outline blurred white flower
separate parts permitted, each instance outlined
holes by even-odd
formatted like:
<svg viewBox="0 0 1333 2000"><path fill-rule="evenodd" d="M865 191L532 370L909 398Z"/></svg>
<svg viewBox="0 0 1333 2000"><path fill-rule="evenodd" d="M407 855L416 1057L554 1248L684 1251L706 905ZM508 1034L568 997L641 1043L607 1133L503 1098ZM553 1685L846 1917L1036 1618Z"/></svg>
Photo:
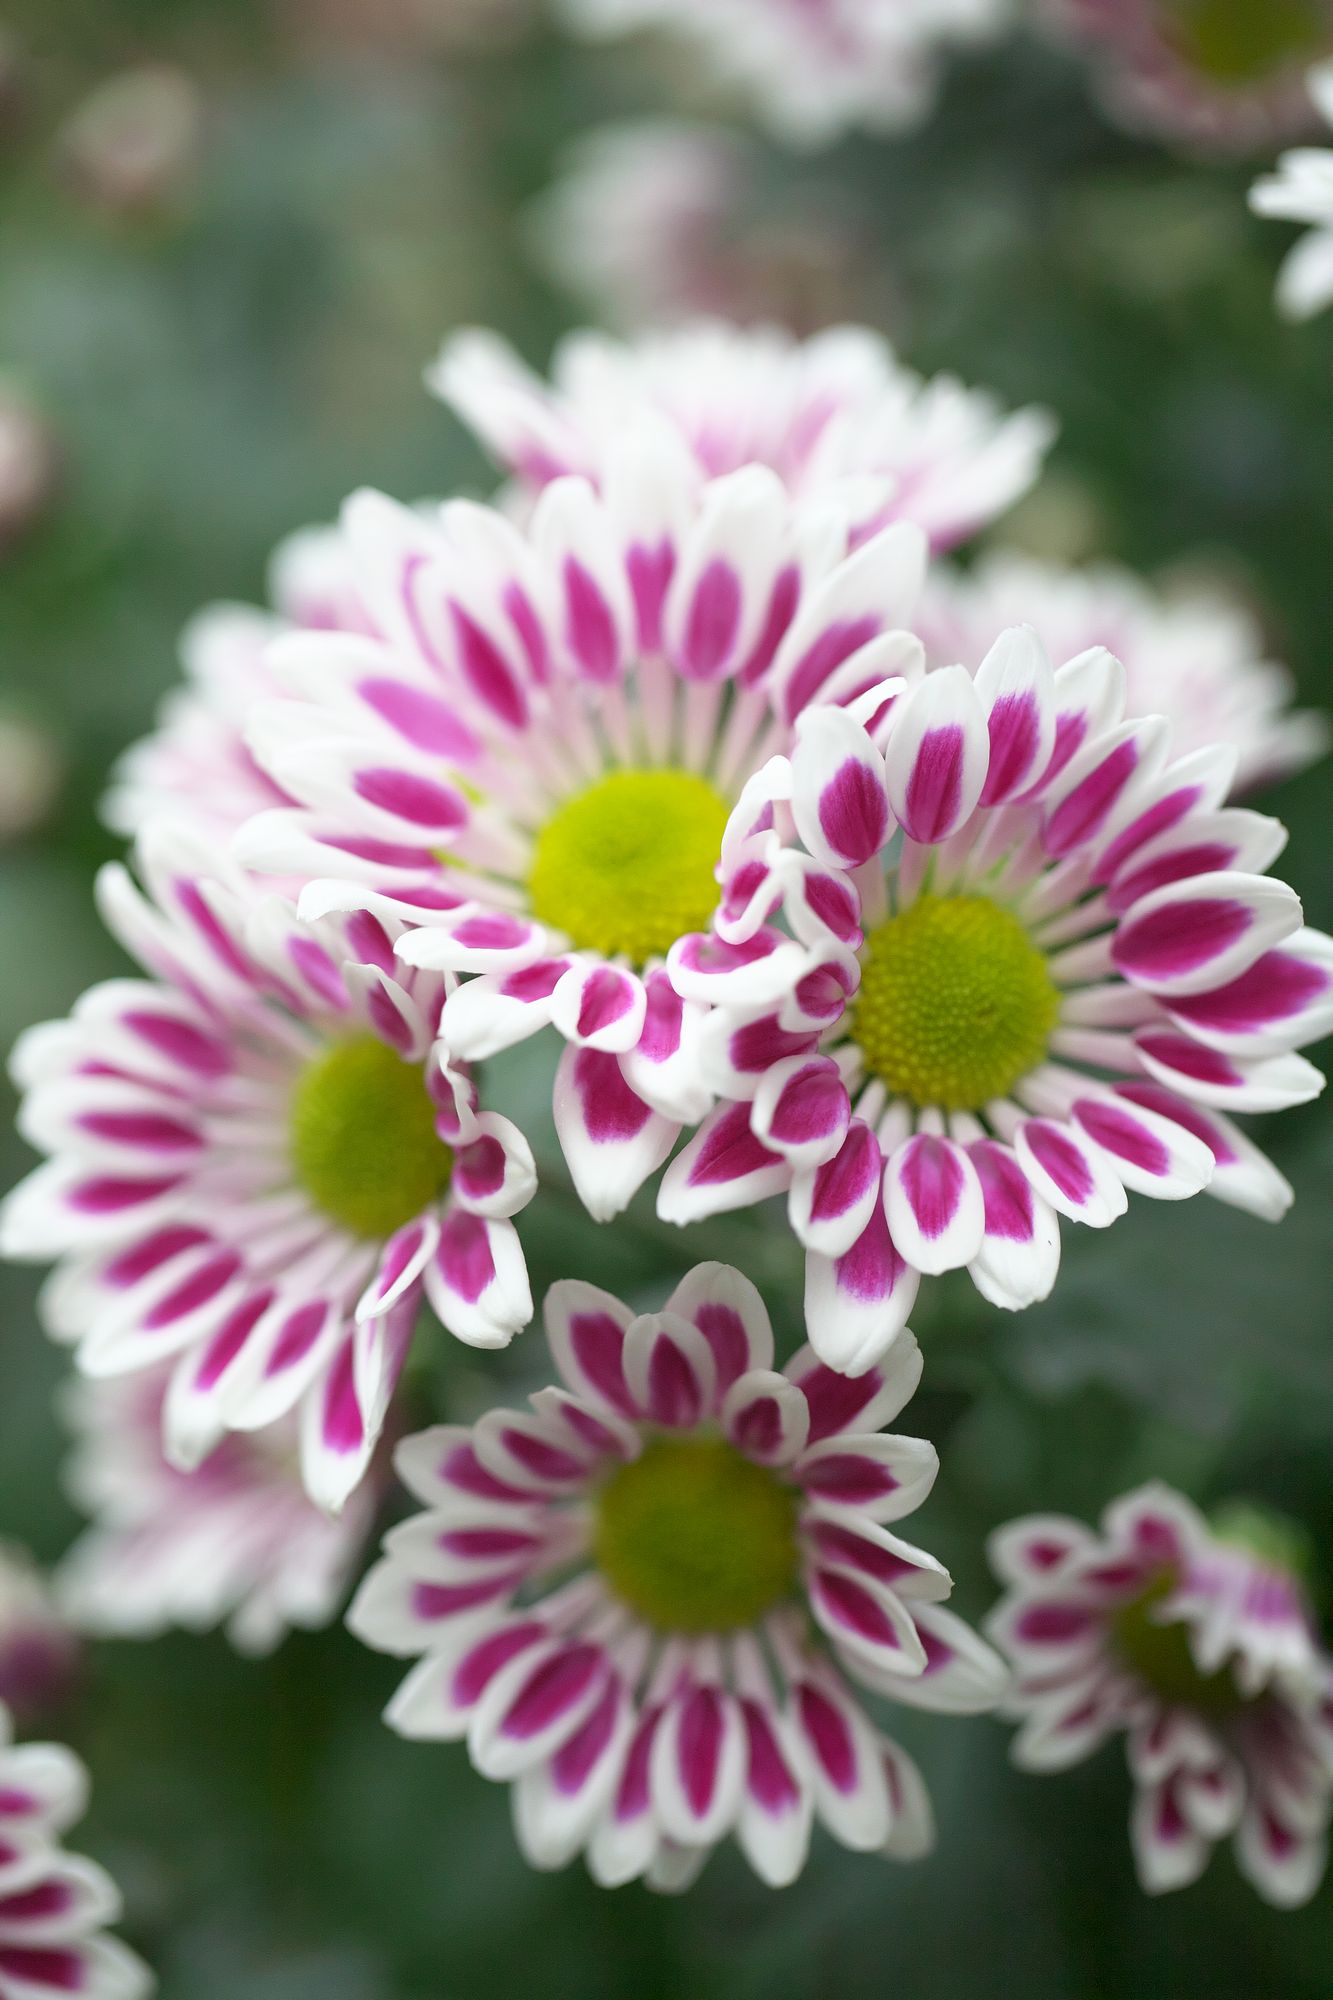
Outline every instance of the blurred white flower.
<svg viewBox="0 0 1333 2000"><path fill-rule="evenodd" d="M1312 317L1333 302L1333 149L1306 147L1289 151L1281 157L1276 172L1257 181L1251 191L1250 206L1262 216L1311 224L1311 230L1289 251L1280 271L1277 292L1279 308L1288 318L1299 320ZM1326 122L1333 125L1333 62L1315 69L1308 78L1310 93Z"/></svg>

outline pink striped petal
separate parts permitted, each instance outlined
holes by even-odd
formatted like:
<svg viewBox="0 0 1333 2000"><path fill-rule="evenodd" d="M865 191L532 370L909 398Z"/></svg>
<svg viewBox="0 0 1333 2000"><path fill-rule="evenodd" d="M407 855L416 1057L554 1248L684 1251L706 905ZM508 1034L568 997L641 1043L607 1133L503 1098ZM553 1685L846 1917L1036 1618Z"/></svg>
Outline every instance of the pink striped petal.
<svg viewBox="0 0 1333 2000"><path fill-rule="evenodd" d="M577 1045L617 1054L635 1048L644 1027L647 998L641 978L628 970L603 963L579 960L572 964L554 989L551 1006L551 1020L562 1035Z"/></svg>
<svg viewBox="0 0 1333 2000"><path fill-rule="evenodd" d="M891 1235L882 1199L875 1198L866 1225L850 1248L834 1258L813 1251L807 1255L805 1307L808 1336L815 1353L831 1368L850 1375L863 1375L901 1339L919 1287L919 1270L903 1258Z"/></svg>
<svg viewBox="0 0 1333 2000"><path fill-rule="evenodd" d="M925 1667L919 1676L894 1685L894 1699L924 1710L953 1714L983 1713L994 1709L1005 1693L1010 1675L998 1653L945 1605L913 1599L912 1609L918 1636L925 1653Z"/></svg>
<svg viewBox="0 0 1333 2000"><path fill-rule="evenodd" d="M1133 1083L1119 1086L1116 1095L1181 1126L1207 1147L1213 1156L1214 1168L1206 1189L1211 1196L1272 1222L1280 1219L1292 1205L1295 1191L1270 1160L1221 1112L1206 1111L1153 1083Z"/></svg>
<svg viewBox="0 0 1333 2000"><path fill-rule="evenodd" d="M1203 993L1173 997L1166 1004L1169 1013L1185 1030L1209 1046L1247 1056L1272 1055L1320 1038L1333 1028L1333 940L1309 929L1299 932L1288 946L1267 952L1239 976Z"/></svg>
<svg viewBox="0 0 1333 2000"><path fill-rule="evenodd" d="M890 1231L903 1257L916 1269L932 1275L970 1263L981 1251L985 1224L984 1199L976 1169L963 1148L946 1139L919 1134L898 1147L888 1161L885 1182L885 1206Z"/></svg>
<svg viewBox="0 0 1333 2000"><path fill-rule="evenodd" d="M793 1690L791 1716L812 1780L817 1816L839 1843L856 1851L877 1851L888 1837L892 1816L885 1771L874 1732L858 1704L848 1697L833 1674L812 1670Z"/></svg>
<svg viewBox="0 0 1333 2000"><path fill-rule="evenodd" d="M980 1252L968 1267L975 1286L988 1301L1006 1310L1018 1310L1049 1296L1058 1272L1060 1253L1059 1229L1055 1214L1036 1189L1014 1153L993 1141L981 1140L966 1149L981 1183L985 1212L985 1234Z"/></svg>
<svg viewBox="0 0 1333 2000"><path fill-rule="evenodd" d="M753 1461L770 1466L790 1466L805 1447L809 1426L809 1408L803 1393L784 1376L769 1370L752 1370L733 1384L721 1406L722 1430L736 1448Z"/></svg>
<svg viewBox="0 0 1333 2000"><path fill-rule="evenodd" d="M713 1355L719 1395L724 1395L741 1376L753 1370L766 1370L772 1366L774 1345L769 1315L754 1284L739 1271L725 1264L710 1262L695 1266L672 1292L664 1311L695 1326L708 1343Z"/></svg>
<svg viewBox="0 0 1333 2000"><path fill-rule="evenodd" d="M1101 838L1130 790L1151 782L1165 759L1170 728L1161 717L1127 723L1093 738L1071 758L1056 780L1048 780L1043 793L1042 839L1047 854L1059 859Z"/></svg>
<svg viewBox="0 0 1333 2000"><path fill-rule="evenodd" d="M845 1256L861 1236L880 1197L883 1164L878 1140L863 1120L852 1118L837 1153L815 1166L796 1172L789 1199L789 1219L798 1238L807 1250L827 1259Z"/></svg>
<svg viewBox="0 0 1333 2000"><path fill-rule="evenodd" d="M657 1211L662 1220L683 1224L703 1217L750 1205L788 1187L791 1171L785 1159L766 1148L751 1130L748 1103L723 1104L708 1116L693 1139L665 1171L659 1191Z"/></svg>
<svg viewBox="0 0 1333 2000"><path fill-rule="evenodd" d="M1160 1083L1180 1091L1196 1102L1242 1112L1273 1111L1309 1101L1321 1093L1325 1080L1313 1065L1293 1052L1246 1060L1207 1046L1169 1028L1143 1029L1135 1038L1135 1051L1145 1070Z"/></svg>
<svg viewBox="0 0 1333 2000"><path fill-rule="evenodd" d="M867 1520L890 1521L912 1514L930 1493L940 1468L935 1446L924 1440L890 1434L865 1435L852 1438L834 1437L809 1447L795 1465L795 1477L810 1500L840 1509L848 1507Z"/></svg>
<svg viewBox="0 0 1333 2000"><path fill-rule="evenodd" d="M1013 1137L1014 1153L1039 1194L1061 1215L1095 1228L1105 1227L1124 1213L1128 1205L1122 1179L1100 1149L1090 1144L1070 1123L1039 1118L1025 1121Z"/></svg>
<svg viewBox="0 0 1333 2000"><path fill-rule="evenodd" d="M532 1303L524 1253L512 1223L503 1219L488 1219L455 1206L446 1212L436 1253L424 1272L430 1305L447 1329L469 1345L488 1348L503 1347L532 1318Z"/></svg>
<svg viewBox="0 0 1333 2000"><path fill-rule="evenodd" d="M989 753L986 717L972 677L960 666L933 671L895 705L885 758L887 792L895 816L911 840L932 845L948 838L975 811L985 783Z"/></svg>
<svg viewBox="0 0 1333 2000"><path fill-rule="evenodd" d="M1024 625L1002 633L976 670L975 681L987 723L990 756L979 803L987 807L1004 803L1030 788L1048 769L1055 746L1055 685L1051 666L1034 631Z"/></svg>
<svg viewBox="0 0 1333 2000"><path fill-rule="evenodd" d="M1144 897L1122 918L1112 946L1112 961L1122 976L1157 993L1173 996L1202 993L1237 977L1272 947L1285 942L1301 925L1300 899L1284 884L1270 878L1225 872L1195 876L1184 882L1168 885Z"/></svg>
<svg viewBox="0 0 1333 2000"><path fill-rule="evenodd" d="M590 1214L603 1221L621 1212L670 1152L680 1126L656 1111L635 1093L622 1071L618 1057L597 1049L570 1045L563 1052L556 1074L553 1103L556 1128L574 1185Z"/></svg>
<svg viewBox="0 0 1333 2000"><path fill-rule="evenodd" d="M714 1685L689 1682L667 1705L652 1744L650 1766L652 1796L661 1827L669 1837L691 1847L712 1845L730 1829L739 1810L747 1760L746 1736L736 1698Z"/></svg>
<svg viewBox="0 0 1333 2000"><path fill-rule="evenodd" d="M793 783L792 810L798 833L813 857L830 868L855 868L879 852L888 837L890 822L884 763L865 731L843 710L824 706L806 710L799 720L796 746L792 758Z"/></svg>
<svg viewBox="0 0 1333 2000"><path fill-rule="evenodd" d="M830 1057L800 1055L777 1064L766 1073L755 1095L751 1128L767 1147L784 1155L796 1169L814 1167L831 1158L840 1150L848 1130L851 1116L850 1100L836 1063Z"/></svg>
<svg viewBox="0 0 1333 2000"><path fill-rule="evenodd" d="M1177 1200L1197 1194L1212 1178L1214 1163L1211 1148L1182 1127L1124 1099L1109 1096L1078 1099L1072 1107L1072 1116L1081 1133L1109 1156L1118 1175L1128 1188L1160 1199Z"/></svg>
<svg viewBox="0 0 1333 2000"><path fill-rule="evenodd" d="M625 1339L623 1363L626 1383L640 1415L650 1423L666 1428L690 1430L715 1413L718 1402L716 1370L711 1345L695 1325L666 1313L639 1316L631 1325Z"/></svg>
<svg viewBox="0 0 1333 2000"><path fill-rule="evenodd" d="M637 1406L624 1377L624 1341L633 1316L621 1301L599 1288L578 1280L561 1280L548 1289L543 1309L546 1334L559 1374L573 1392L620 1417L637 1416Z"/></svg>
<svg viewBox="0 0 1333 2000"><path fill-rule="evenodd" d="M525 1207L536 1192L537 1176L531 1149L525 1137L511 1121L493 1112L481 1112L476 1119L477 1136L455 1151L451 1184L452 1196L473 1213L490 1217L510 1217Z"/></svg>

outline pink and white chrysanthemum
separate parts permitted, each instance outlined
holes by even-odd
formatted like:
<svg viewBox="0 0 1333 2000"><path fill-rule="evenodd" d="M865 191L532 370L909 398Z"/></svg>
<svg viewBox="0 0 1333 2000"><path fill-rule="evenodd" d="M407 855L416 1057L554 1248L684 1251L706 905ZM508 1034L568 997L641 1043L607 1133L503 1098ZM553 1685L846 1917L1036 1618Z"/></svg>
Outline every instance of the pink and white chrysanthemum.
<svg viewBox="0 0 1333 2000"><path fill-rule="evenodd" d="M991 1539L992 1566L1007 1588L986 1629L1011 1661L1015 1678L1005 1710L1022 1724L1012 1754L1024 1770L1055 1773L1080 1762L1112 1735L1124 1734L1135 1794L1130 1835L1140 1882L1151 1893L1183 1887L1201 1875L1215 1843L1234 1835L1237 1864L1267 1902L1288 1908L1309 1900L1323 1876L1333 1804L1333 1662L1318 1641L1300 1583L1275 1551L1214 1531L1183 1497L1158 1484L1125 1495L1106 1510L1099 1533L1065 1516L1033 1516L1011 1522Z"/></svg>
<svg viewBox="0 0 1333 2000"><path fill-rule="evenodd" d="M922 1360L911 1336L854 1384L829 1372L806 1347L778 1372L768 1317L753 1285L730 1266L701 1264L681 1282L662 1311L638 1315L588 1283L563 1281L547 1295L546 1326L562 1383L534 1394L529 1412L491 1411L473 1427L430 1430L399 1447L399 1472L428 1510L392 1531L350 1614L353 1630L381 1651L421 1657L387 1710L391 1725L409 1738L467 1739L473 1764L487 1777L512 1784L518 1839L534 1866L561 1867L583 1850L598 1881L682 1887L729 1833L765 1881L786 1884L801 1871L815 1819L846 1846L911 1858L932 1844L929 1806L917 1769L871 1720L866 1696L956 1713L992 1708L1005 1683L1001 1662L943 1602L952 1585L939 1563L889 1529L925 1499L939 1466L931 1444L882 1431L915 1391Z"/></svg>
<svg viewBox="0 0 1333 2000"><path fill-rule="evenodd" d="M349 503L346 531L359 556L358 581L384 638L294 634L273 652L295 698L259 715L253 739L262 762L300 807L261 814L239 836L238 851L250 865L305 878L304 913L365 907L412 931L397 944L404 965L470 975L446 1001L441 1029L455 1057L480 1061L552 1025L567 1044L555 1081L555 1120L576 1187L595 1216L617 1214L711 1101L698 1073L699 973L672 948L705 928L717 903L717 872L727 814L749 777L790 740L792 718L805 706L857 691L921 650L900 628L919 587L925 551L919 530L898 523L854 547L844 499L793 510L776 474L757 466L705 483L678 443L630 439L599 491L580 477L553 480L522 529L493 508L452 501L433 523L368 493Z"/></svg>
<svg viewBox="0 0 1333 2000"><path fill-rule="evenodd" d="M811 148L826 145L853 127L893 133L918 123L934 102L942 52L948 45L983 38L999 27L1009 11L1005 0L561 0L564 17L576 31L601 37L663 26L695 43L722 82L740 85L774 133L788 144Z"/></svg>
<svg viewBox="0 0 1333 2000"><path fill-rule="evenodd" d="M70 1383L63 1410L76 1442L65 1472L70 1496L92 1521L61 1563L56 1579L61 1606L76 1628L96 1636L151 1638L175 1626L202 1632L223 1623L236 1650L253 1655L270 1651L292 1629L317 1629L331 1622L371 1530L384 1482L371 1470L335 1518L314 1505L301 1482L297 1420L290 1416L252 1434L228 1433L193 1470L173 1466L162 1453L162 1407L172 1374L169 1368L124 1378Z"/></svg>
<svg viewBox="0 0 1333 2000"><path fill-rule="evenodd" d="M105 1934L105 1926L116 1921L121 1908L119 1894L107 1874L93 1862L65 1853L59 1835L81 1816L87 1799L87 1780L81 1764L63 1747L40 1743L13 1745L9 1713L0 1705L0 2000L56 2000L56 1996L79 1995L88 2000L145 2000L154 1985L146 1967L126 1946Z"/></svg>
<svg viewBox="0 0 1333 2000"><path fill-rule="evenodd" d="M1333 301L1333 148L1301 147L1283 154L1274 174L1261 178L1250 191L1250 206L1261 216L1309 224L1309 232L1288 252L1279 274L1277 293L1279 309L1289 318L1300 321L1320 313ZM1325 123L1333 125L1333 62L1316 67L1308 79L1308 89Z"/></svg>
<svg viewBox="0 0 1333 2000"><path fill-rule="evenodd" d="M787 1190L791 1223L807 1251L807 1319L816 1352L853 1373L882 1354L909 1313L921 1278L964 1266L990 1302L1015 1310L1049 1294L1058 1268L1058 1216L1104 1228L1125 1211L1128 1190L1174 1201L1205 1189L1270 1219L1286 1210L1292 1190L1227 1115L1303 1102L1321 1090L1322 1076L1294 1050L1333 1027L1333 941L1304 929L1296 894L1263 873L1284 844L1277 822L1225 805L1235 753L1213 748L1173 759L1162 718L1124 720L1124 671L1107 652L1089 651L1054 673L1032 631L1005 632L977 670L937 668L886 705L873 691L850 712L823 710L798 722L796 751L756 779L727 831L725 896L711 948L723 990L733 955L748 955L752 998L716 1006L700 1038L703 1074L723 1099L662 1178L658 1213L680 1224Z"/></svg>
<svg viewBox="0 0 1333 2000"><path fill-rule="evenodd" d="M21 1722L57 1705L69 1690L78 1665L80 1648L74 1631L58 1607L49 1582L27 1550L14 1543L0 1541L0 1703Z"/></svg>
<svg viewBox="0 0 1333 2000"><path fill-rule="evenodd" d="M1287 670L1266 657L1262 634L1252 613L1223 591L1194 586L1156 594L1130 571L1109 565L1073 571L1010 552L996 552L965 573L940 566L931 572L914 622L931 666L959 661L974 670L985 656L996 632L1021 624L1031 625L1051 659L1066 660L1098 645L1112 652L1125 668L1127 714L1166 716L1177 756L1215 746L1233 748L1238 756L1232 790L1240 796L1303 768L1328 749L1328 725L1320 714L1291 710L1292 680Z"/></svg>
<svg viewBox="0 0 1333 2000"><path fill-rule="evenodd" d="M1281 137L1299 135L1311 122L1303 73L1333 42L1333 8L1324 0L1217 0L1041 0L1054 28L1084 42L1098 65L1097 84L1108 112L1125 126L1210 152L1250 152Z"/></svg>
<svg viewBox="0 0 1333 2000"><path fill-rule="evenodd" d="M756 463L773 469L795 498L818 501L836 482L863 481L865 496L856 525L862 536L892 520L911 520L925 531L935 549L952 547L987 525L1030 490L1055 432L1051 417L1034 407L1008 414L988 391L967 388L950 375L924 379L902 365L883 336L859 326L832 327L804 341L775 326L740 327L706 320L627 343L586 329L567 336L554 352L549 383L529 369L503 339L485 330L464 330L449 338L426 380L530 497L560 475L575 473L605 487L627 431L665 429L684 445L703 477L715 477Z"/></svg>
<svg viewBox="0 0 1333 2000"><path fill-rule="evenodd" d="M160 822L140 840L148 896L115 864L99 877L99 905L110 928L153 977L110 980L87 993L68 1020L30 1029L16 1048L13 1071L25 1095L19 1127L50 1158L9 1196L0 1215L0 1240L7 1256L60 1262L44 1301L53 1334L78 1342L80 1367L95 1377L132 1373L176 1359L164 1406L166 1449L178 1464L198 1465L228 1429L261 1430L300 1407L300 1452L309 1493L324 1507L340 1506L365 1471L424 1295L450 1332L477 1346L503 1346L532 1315L525 1261L511 1217L531 1199L536 1179L530 1148L510 1121L479 1107L476 1085L439 1026L449 978L399 966L393 951L400 926L364 913L304 925L280 898L256 898L239 874L225 880L206 842Z"/></svg>
<svg viewBox="0 0 1333 2000"><path fill-rule="evenodd" d="M215 604L202 612L187 626L179 645L186 683L166 695L152 733L129 748L118 764L103 808L106 821L117 832L133 836L154 816L188 817L196 828L226 842L251 815L283 802L284 794L257 765L245 742L245 730L255 705L282 692L267 666L267 648L280 633L294 628L363 632L371 629L350 577L347 554L335 529L310 528L289 537L275 552L270 568L270 611L242 604Z"/></svg>

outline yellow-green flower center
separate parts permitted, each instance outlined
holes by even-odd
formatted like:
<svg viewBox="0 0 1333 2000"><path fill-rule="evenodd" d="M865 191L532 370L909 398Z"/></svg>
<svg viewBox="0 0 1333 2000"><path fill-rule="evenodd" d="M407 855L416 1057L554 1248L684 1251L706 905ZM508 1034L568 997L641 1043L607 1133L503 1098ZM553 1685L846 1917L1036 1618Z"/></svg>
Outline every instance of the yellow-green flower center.
<svg viewBox="0 0 1333 2000"><path fill-rule="evenodd" d="M925 896L868 934L862 953L862 976L852 1015L852 1032L869 1070L915 1105L973 1110L1004 1094L1043 1058L1058 1013L1059 995L1042 956L1015 915L982 895Z"/></svg>
<svg viewBox="0 0 1333 2000"><path fill-rule="evenodd" d="M318 1209L358 1238L386 1238L430 1204L449 1184L453 1155L435 1133L435 1114L420 1065L405 1062L389 1047L369 1034L336 1044L307 1065L297 1083L291 1104L290 1157L296 1178Z"/></svg>
<svg viewBox="0 0 1333 2000"><path fill-rule="evenodd" d="M638 1458L617 1470L599 1491L592 1547L595 1561L619 1598L659 1630L686 1633L721 1632L751 1625L791 1591L797 1577L796 1497L772 1472L747 1459L721 1438L663 1436L649 1443Z"/></svg>
<svg viewBox="0 0 1333 2000"><path fill-rule="evenodd" d="M708 781L693 773L666 769L613 771L561 805L539 833L528 887L535 916L567 934L575 946L611 956L622 954L637 966L665 952L681 934L705 928L718 902L715 872L728 813L727 803Z"/></svg>
<svg viewBox="0 0 1333 2000"><path fill-rule="evenodd" d="M1321 8L1311 0L1165 0L1169 37L1180 56L1201 74L1218 84L1239 86L1258 83L1274 71L1305 62L1330 43L1330 25Z"/></svg>
<svg viewBox="0 0 1333 2000"><path fill-rule="evenodd" d="M1244 1705L1245 1700L1228 1662L1207 1675L1200 1671L1191 1649L1188 1626L1184 1622L1156 1623L1153 1614L1177 1586L1174 1574L1167 1570L1115 1614L1112 1627L1115 1645L1125 1663L1165 1701L1210 1714L1223 1714Z"/></svg>

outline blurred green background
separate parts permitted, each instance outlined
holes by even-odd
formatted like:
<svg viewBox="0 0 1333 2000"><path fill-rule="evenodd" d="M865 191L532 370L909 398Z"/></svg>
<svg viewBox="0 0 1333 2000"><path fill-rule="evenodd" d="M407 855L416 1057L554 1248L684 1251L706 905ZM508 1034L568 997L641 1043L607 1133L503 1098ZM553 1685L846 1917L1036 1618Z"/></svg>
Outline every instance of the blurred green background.
<svg viewBox="0 0 1333 2000"><path fill-rule="evenodd" d="M555 40L519 0L29 0L6 10L0 44L0 408L37 420L38 477L25 504L0 504L0 718L33 724L60 771L41 824L0 849L0 1044L118 966L91 913L91 871L115 847L95 818L106 769L174 679L177 629L207 599L260 597L270 545L366 482L403 497L489 488L488 468L419 381L441 334L462 321L494 323L540 364L572 310L526 263L520 216L588 124L660 109L691 80L646 47L590 52ZM95 1648L74 1705L50 1721L94 1766L95 1810L77 1843L107 1863L127 1893L130 1936L159 1969L163 2000L748 2000L878 1994L909 2000L1328 2000L1333 1991L1333 1900L1288 1917L1262 1907L1220 1853L1202 1886L1157 1903L1137 1893L1125 1833L1129 1793L1118 1749L1058 1781L1012 1774L999 1724L904 1715L899 1733L926 1768L942 1830L938 1855L906 1871L819 1844L798 1888L773 1897L726 1851L683 1902L528 1873L511 1841L504 1792L470 1773L461 1750L401 1744L377 1720L398 1671L334 1630L247 1665L215 1638ZM998 532L1047 554L1116 556L1148 571L1203 558L1250 592L1309 703L1333 696L1328 610L1333 484L1333 326L1280 327L1270 297L1285 232L1246 215L1249 167L1188 164L1110 133L1061 58L1022 42L957 67L935 121L903 145L850 141L812 165L765 153L765 196L846 203L866 241L859 298L920 368L942 367L1057 411L1063 428L1045 486ZM1333 1406L1328 1257L1333 1127L1316 1105L1261 1135L1299 1192L1295 1213L1276 1230L1206 1200L1169 1208L1142 1202L1108 1235L1069 1232L1056 1300L1011 1321L988 1312L964 1282L919 1319L928 1384L903 1421L940 1442L945 1469L919 1535L953 1567L965 1615L990 1602L980 1539L996 1523L1033 1505L1094 1513L1125 1485L1158 1472L1206 1503L1238 1492L1279 1506L1306 1524L1333 1585ZM779 1216L670 1232L641 1207L602 1232L555 1194L524 1218L535 1292L573 1272L650 1299L699 1256L732 1256L764 1283L787 1346L796 1341L800 1284ZM64 1361L36 1329L32 1274L0 1270L0 1529L54 1561L73 1535L50 1396ZM533 1387L534 1344L484 1360L427 1341L411 1387L420 1408L468 1417L496 1391ZM1333 920L1328 774L1318 769L1271 796L1293 833L1285 868L1318 924ZM148 64L158 147L145 161L116 151L113 91ZM511 1084L549 1156L537 1054ZM4 1182L26 1165L5 1087Z"/></svg>

